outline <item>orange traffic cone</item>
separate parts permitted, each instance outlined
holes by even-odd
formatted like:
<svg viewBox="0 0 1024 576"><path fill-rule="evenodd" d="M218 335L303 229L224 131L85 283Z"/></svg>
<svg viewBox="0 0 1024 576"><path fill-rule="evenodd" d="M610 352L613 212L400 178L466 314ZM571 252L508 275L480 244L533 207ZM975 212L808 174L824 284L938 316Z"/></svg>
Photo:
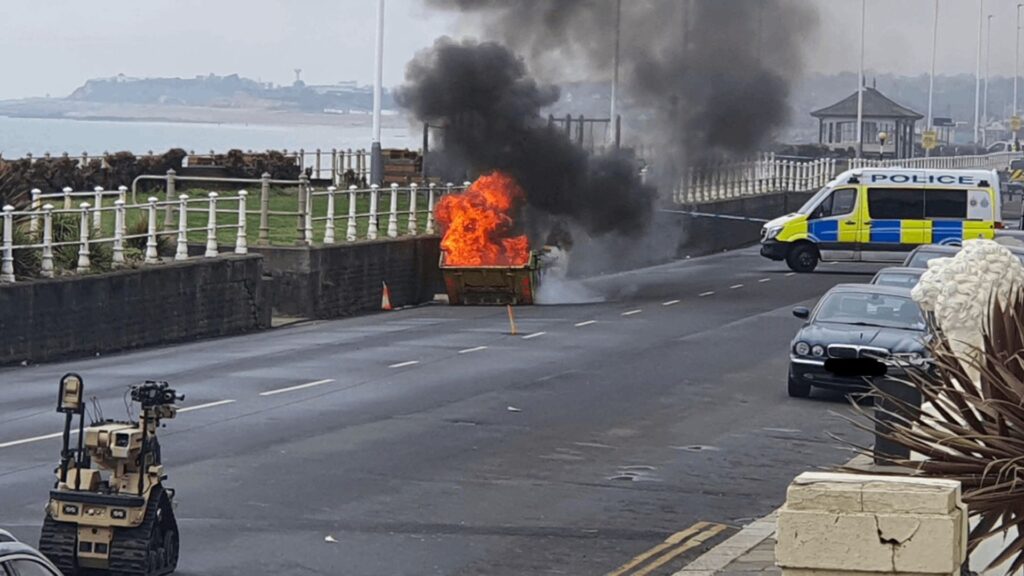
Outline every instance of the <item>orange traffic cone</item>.
<svg viewBox="0 0 1024 576"><path fill-rule="evenodd" d="M389 311L393 310L392 303L391 305L390 291L387 286L386 282L382 282L383 286L381 306L382 311Z"/></svg>

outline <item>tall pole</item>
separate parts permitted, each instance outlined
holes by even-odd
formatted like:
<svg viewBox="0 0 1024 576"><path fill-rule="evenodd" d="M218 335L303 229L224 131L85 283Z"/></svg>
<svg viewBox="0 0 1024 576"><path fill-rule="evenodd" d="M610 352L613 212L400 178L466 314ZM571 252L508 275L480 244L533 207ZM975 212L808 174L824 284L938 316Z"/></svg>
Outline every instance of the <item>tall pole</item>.
<svg viewBox="0 0 1024 576"><path fill-rule="evenodd" d="M1019 116L1018 99L1018 81L1020 74L1020 53L1021 9L1024 5L1019 3L1017 6L1016 30L1015 67L1013 90L1013 116ZM1016 139L1016 132L1014 136Z"/></svg>
<svg viewBox="0 0 1024 576"><path fill-rule="evenodd" d="M375 61L376 65L374 86L373 117L372 125L373 135L371 150L371 184L383 184L383 159L381 145L381 119L382 97L383 67L384 27L385 0L378 0L377 9L377 23Z"/></svg>
<svg viewBox="0 0 1024 576"><path fill-rule="evenodd" d="M974 126L974 142L977 146L981 141L980 118L981 86L981 73L982 53L984 17L984 0L979 0L978 37L976 67L976 88L975 103Z"/></svg>
<svg viewBox="0 0 1024 576"><path fill-rule="evenodd" d="M864 78L865 44L866 18L866 0L862 0L861 28L860 51L860 58L857 94L858 94L857 107L857 116L856 135L857 141L856 154L857 158L862 157L863 149L863 100Z"/></svg>
<svg viewBox="0 0 1024 576"><path fill-rule="evenodd" d="M610 144L616 143L616 135L617 97L619 78L620 52L621 24L621 10L622 0L616 0L615 40L613 62L613 79L611 88L610 107L610 116L608 130L608 140Z"/></svg>
<svg viewBox="0 0 1024 576"><path fill-rule="evenodd" d="M928 105L928 117L926 121L926 126L929 131L934 131L933 101L934 93L934 85L936 62L937 40L939 16L939 1L935 0L934 7L934 18L932 44L932 49L931 70L929 80ZM925 149L925 157L930 156L930 149Z"/></svg>
<svg viewBox="0 0 1024 576"><path fill-rule="evenodd" d="M991 41L992 23L993 15L989 14L987 18L986 43L987 44L985 61L984 84L983 106L982 117L983 122L982 139L983 145L987 145L987 128L989 120L988 110L989 96L990 63L991 49Z"/></svg>

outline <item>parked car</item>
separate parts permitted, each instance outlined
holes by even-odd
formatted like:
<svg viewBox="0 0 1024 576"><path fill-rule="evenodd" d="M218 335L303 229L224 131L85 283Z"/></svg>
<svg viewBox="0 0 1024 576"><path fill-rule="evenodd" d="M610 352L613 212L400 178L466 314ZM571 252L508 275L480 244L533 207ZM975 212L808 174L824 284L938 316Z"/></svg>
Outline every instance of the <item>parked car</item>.
<svg viewBox="0 0 1024 576"><path fill-rule="evenodd" d="M927 356L928 327L919 307L911 298L908 289L866 284L840 284L828 291L819 301L813 311L803 307L794 308L793 315L806 321L791 343L788 392L791 397L808 397L813 388L829 389L847 393L865 390L869 386L870 378L887 375L889 361L919 362Z"/></svg>
<svg viewBox="0 0 1024 576"><path fill-rule="evenodd" d="M878 271L869 284L884 286L889 286L908 289L912 289L920 279L921 275L925 272L926 268L892 267L887 267Z"/></svg>
<svg viewBox="0 0 1024 576"><path fill-rule="evenodd" d="M20 542L6 531L0 530L0 575L7 576L61 576L61 572L44 556L39 552L26 544Z"/></svg>
<svg viewBox="0 0 1024 576"><path fill-rule="evenodd" d="M928 261L941 257L951 257L960 251L961 246L930 244L917 247L908 255L903 264L904 267L926 269Z"/></svg>

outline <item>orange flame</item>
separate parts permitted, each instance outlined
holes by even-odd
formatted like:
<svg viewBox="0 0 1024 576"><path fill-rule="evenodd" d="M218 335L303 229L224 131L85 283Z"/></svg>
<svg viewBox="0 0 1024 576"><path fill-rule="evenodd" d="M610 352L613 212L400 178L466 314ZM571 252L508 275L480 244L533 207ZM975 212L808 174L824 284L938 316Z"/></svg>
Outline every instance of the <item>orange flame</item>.
<svg viewBox="0 0 1024 576"><path fill-rule="evenodd" d="M445 253L445 264L452 266L525 266L529 261L529 245L526 235L511 236L513 221L510 213L526 195L513 178L501 172L496 171L478 178L463 194L444 196L438 204L435 211L436 218L445 232L440 246Z"/></svg>

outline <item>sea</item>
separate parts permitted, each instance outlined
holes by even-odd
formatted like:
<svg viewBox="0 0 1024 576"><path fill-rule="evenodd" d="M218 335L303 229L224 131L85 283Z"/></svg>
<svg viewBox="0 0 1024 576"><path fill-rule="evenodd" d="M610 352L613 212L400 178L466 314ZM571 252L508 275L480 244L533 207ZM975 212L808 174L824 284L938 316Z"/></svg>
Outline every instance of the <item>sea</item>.
<svg viewBox="0 0 1024 576"><path fill-rule="evenodd" d="M240 124L86 120L35 118L17 118L0 116L0 158L11 159L23 157L28 154L38 156L48 153L56 155L66 152L73 156L98 155L104 152L129 151L138 155L153 151L159 153L176 147L199 153L212 151L225 152L230 149L255 150L292 150L369 149L372 136L370 126ZM422 135L413 135L408 128L382 128L381 141L383 147L419 149Z"/></svg>

